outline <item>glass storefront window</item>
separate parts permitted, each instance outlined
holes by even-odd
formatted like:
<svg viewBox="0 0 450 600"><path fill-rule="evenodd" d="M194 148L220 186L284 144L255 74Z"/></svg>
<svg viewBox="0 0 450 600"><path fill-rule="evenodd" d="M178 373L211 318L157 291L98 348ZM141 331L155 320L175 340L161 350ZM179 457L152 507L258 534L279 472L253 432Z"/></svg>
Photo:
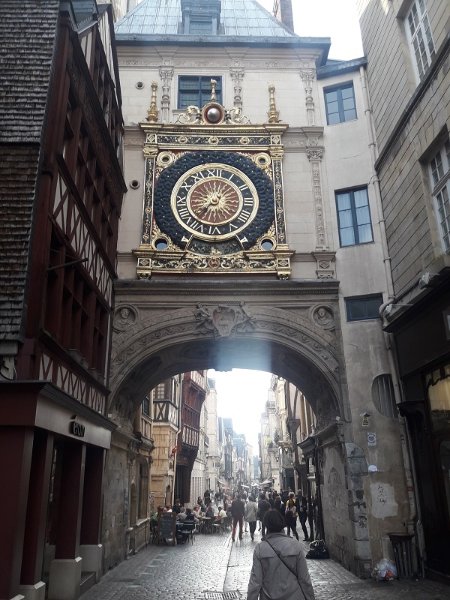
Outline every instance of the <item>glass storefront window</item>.
<svg viewBox="0 0 450 600"><path fill-rule="evenodd" d="M448 513L450 516L450 441L443 441L440 445L440 459L445 495L446 496Z"/></svg>
<svg viewBox="0 0 450 600"><path fill-rule="evenodd" d="M450 422L450 364L440 369L434 371L427 377L428 391L428 395L433 426L435 430L447 428Z"/></svg>

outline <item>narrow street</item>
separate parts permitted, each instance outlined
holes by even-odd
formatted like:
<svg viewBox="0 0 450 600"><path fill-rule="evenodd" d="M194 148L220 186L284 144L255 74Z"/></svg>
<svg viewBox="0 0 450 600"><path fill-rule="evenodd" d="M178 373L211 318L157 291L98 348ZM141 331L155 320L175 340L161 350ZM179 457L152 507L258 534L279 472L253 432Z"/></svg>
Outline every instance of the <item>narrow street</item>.
<svg viewBox="0 0 450 600"><path fill-rule="evenodd" d="M177 546L165 546L151 545L106 574L98 585L92 588L82 596L82 600L167 600L171 599L186 600L232 600L245 599L254 546L261 538L257 531L255 543L251 541L249 534L245 534L242 542L231 543L231 535L196 535L194 543ZM361 580L332 560L307 560L317 600L387 600L395 598L407 598L411 600L447 600L450 596L450 588L430 580L378 582L371 580ZM302 542L306 553L309 543Z"/></svg>

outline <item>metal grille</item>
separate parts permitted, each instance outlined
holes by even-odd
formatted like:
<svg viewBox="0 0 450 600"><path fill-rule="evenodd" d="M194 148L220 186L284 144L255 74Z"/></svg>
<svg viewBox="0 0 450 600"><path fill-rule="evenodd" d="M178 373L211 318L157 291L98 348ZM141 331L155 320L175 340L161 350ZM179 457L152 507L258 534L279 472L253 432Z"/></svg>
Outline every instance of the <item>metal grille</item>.
<svg viewBox="0 0 450 600"><path fill-rule="evenodd" d="M207 600L238 600L242 597L239 591L229 591L227 592L205 592L204 599Z"/></svg>

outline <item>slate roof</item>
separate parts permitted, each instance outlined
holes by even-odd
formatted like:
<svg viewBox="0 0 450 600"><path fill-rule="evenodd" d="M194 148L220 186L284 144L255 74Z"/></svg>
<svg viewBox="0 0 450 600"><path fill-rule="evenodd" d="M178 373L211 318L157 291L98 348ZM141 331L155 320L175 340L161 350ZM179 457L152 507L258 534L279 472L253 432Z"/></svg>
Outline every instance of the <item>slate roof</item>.
<svg viewBox="0 0 450 600"><path fill-rule="evenodd" d="M0 5L0 341L16 341L20 339L32 217L38 168L41 135L45 114L59 4L58 0L1 0Z"/></svg>
<svg viewBox="0 0 450 600"><path fill-rule="evenodd" d="M0 0L0 142L39 142L45 111L55 37L56 21L58 15L59 1L54 0Z"/></svg>
<svg viewBox="0 0 450 600"><path fill-rule="evenodd" d="M213 37L218 38L228 37L277 38L300 39L294 33L284 26L255 0L221 0L221 23L224 29L223 34ZM176 35L186 37L192 37L177 33L182 17L180 0L144 0L117 22L115 29L117 39L121 40L121 36L171 36Z"/></svg>
<svg viewBox="0 0 450 600"><path fill-rule="evenodd" d="M20 339L22 327L22 316L26 283L30 233L38 168L39 145L8 145L0 144L0 341L14 342Z"/></svg>

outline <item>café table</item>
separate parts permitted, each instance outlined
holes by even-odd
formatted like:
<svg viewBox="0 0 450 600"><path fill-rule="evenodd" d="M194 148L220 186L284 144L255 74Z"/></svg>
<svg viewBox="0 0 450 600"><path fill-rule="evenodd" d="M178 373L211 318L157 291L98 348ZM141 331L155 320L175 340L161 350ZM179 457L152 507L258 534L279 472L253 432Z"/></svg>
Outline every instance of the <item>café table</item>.
<svg viewBox="0 0 450 600"><path fill-rule="evenodd" d="M214 519L213 517L199 516L199 525L200 523L199 531L206 534L207 533L212 533L213 529L213 525Z"/></svg>

